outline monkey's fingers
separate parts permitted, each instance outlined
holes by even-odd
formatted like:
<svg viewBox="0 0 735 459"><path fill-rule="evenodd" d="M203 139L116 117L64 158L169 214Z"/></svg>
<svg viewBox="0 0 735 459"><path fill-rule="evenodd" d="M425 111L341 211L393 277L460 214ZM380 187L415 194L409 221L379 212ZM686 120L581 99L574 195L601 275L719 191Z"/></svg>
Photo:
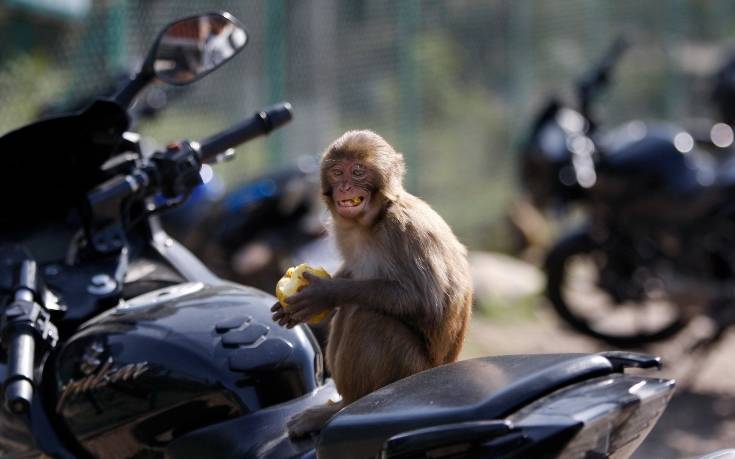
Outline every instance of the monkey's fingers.
<svg viewBox="0 0 735 459"><path fill-rule="evenodd" d="M292 320L290 316L289 315L285 315L278 318L277 323L281 326L285 326L289 324Z"/></svg>
<svg viewBox="0 0 735 459"><path fill-rule="evenodd" d="M306 307L302 309L291 314L291 320L299 323L304 322L314 315L320 311L315 311L314 308Z"/></svg>
<svg viewBox="0 0 735 459"><path fill-rule="evenodd" d="M283 310L283 307L280 302L276 302L271 308L270 311L273 312L280 311L278 310Z"/></svg>
<svg viewBox="0 0 735 459"><path fill-rule="evenodd" d="M300 302L304 299L305 295L306 294L302 291L284 299L285 303L288 304L289 308L291 308L296 304Z"/></svg>
<svg viewBox="0 0 735 459"><path fill-rule="evenodd" d="M288 314L293 315L305 308L309 308L315 304L315 301L310 296L302 294L297 294L292 297L288 298Z"/></svg>
<svg viewBox="0 0 735 459"><path fill-rule="evenodd" d="M322 278L308 271L304 271L302 275L307 281L312 282L320 281L323 279Z"/></svg>

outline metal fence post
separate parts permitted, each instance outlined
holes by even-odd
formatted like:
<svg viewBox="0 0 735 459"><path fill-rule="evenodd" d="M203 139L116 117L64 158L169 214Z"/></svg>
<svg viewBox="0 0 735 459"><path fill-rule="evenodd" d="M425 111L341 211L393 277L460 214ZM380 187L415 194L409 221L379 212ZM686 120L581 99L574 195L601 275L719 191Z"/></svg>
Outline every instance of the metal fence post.
<svg viewBox="0 0 735 459"><path fill-rule="evenodd" d="M266 36L266 80L268 84L268 103L276 103L282 100L284 94L285 78L286 47L285 6L285 0L268 0L266 4L266 26L265 30ZM281 133L275 132L266 140L268 163L275 166L282 164L284 160L284 141Z"/></svg>
<svg viewBox="0 0 735 459"><path fill-rule="evenodd" d="M510 136L511 144L515 147L525 129L530 99L530 94L535 74L533 45L535 39L533 30L533 7L530 1L509 2L508 15L509 19L507 43L510 69L508 82L509 90L515 103L515 107L511 109L511 117Z"/></svg>
<svg viewBox="0 0 735 459"><path fill-rule="evenodd" d="M666 73L665 77L666 93L664 105L665 114L670 119L684 114L686 101L686 85L681 74L681 69L676 64L676 58L671 54L678 52L677 48L689 32L689 2L685 0L669 0L667 7L665 9L665 27L667 39L664 43L666 54Z"/></svg>
<svg viewBox="0 0 735 459"><path fill-rule="evenodd" d="M420 124L421 102L419 75L417 69L416 54L417 36L421 5L419 0L404 0L397 3L398 7L398 44L399 100L399 129L398 138L406 163L407 172L406 177L406 185L409 190L416 190L418 173L416 157L418 149L418 132Z"/></svg>
<svg viewBox="0 0 735 459"><path fill-rule="evenodd" d="M106 43L107 47L106 51L107 59L105 63L107 74L113 76L122 69L126 69L127 61L126 39L127 29L127 2L119 0L111 3L107 12Z"/></svg>

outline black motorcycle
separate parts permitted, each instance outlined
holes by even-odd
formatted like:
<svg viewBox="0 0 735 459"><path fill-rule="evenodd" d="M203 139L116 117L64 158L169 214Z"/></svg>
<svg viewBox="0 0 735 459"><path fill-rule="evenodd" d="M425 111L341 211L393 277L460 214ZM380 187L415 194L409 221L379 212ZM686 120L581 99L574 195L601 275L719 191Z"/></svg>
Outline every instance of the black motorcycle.
<svg viewBox="0 0 735 459"><path fill-rule="evenodd" d="M288 267L307 262L317 265L325 265L331 273L339 267L339 259L330 248L322 218L321 196L317 160L312 157L303 157L298 164L263 174L232 187L224 193L217 176L196 188L190 199L185 204L161 215L164 229L190 250L220 277L271 292Z"/></svg>
<svg viewBox="0 0 735 459"><path fill-rule="evenodd" d="M579 110L572 109L553 99L546 105L532 125L530 136L522 151L522 179L533 201L540 207L568 210L581 206L585 222L566 233L548 252L544 266L547 276L547 296L559 316L578 331L616 346L637 346L665 339L677 333L697 314L708 314L716 318L716 328L707 340L715 341L735 319L733 312L735 265L735 214L731 199L735 183L735 168L716 166L712 157L697 150L692 136L682 128L668 124L633 121L608 132L601 133L591 110L594 99L608 84L612 71L626 44L618 41L601 62L578 84Z"/></svg>
<svg viewBox="0 0 735 459"><path fill-rule="evenodd" d="M490 357L464 361L422 372L376 391L340 411L317 437L293 441L284 432L285 419L304 409L339 397L332 381L324 377L322 353L307 327L281 328L272 322L269 310L276 298L255 289L237 285L214 276L200 261L160 229L156 213L181 202L200 181L199 168L234 146L280 126L291 118L290 106L282 104L200 142L184 141L149 156L141 155L126 112L136 94L156 76L165 83L191 83L232 57L247 42L244 28L230 15L217 13L183 19L163 29L138 75L111 100L100 99L78 114L43 120L0 137L1 239L0 273L2 365L0 371L3 404L0 414L0 457L216 458L499 457L628 457L655 424L673 393L674 381L624 373L627 367L651 368L660 364L657 358L628 353L535 355ZM206 44L213 39L222 46L207 57Z"/></svg>

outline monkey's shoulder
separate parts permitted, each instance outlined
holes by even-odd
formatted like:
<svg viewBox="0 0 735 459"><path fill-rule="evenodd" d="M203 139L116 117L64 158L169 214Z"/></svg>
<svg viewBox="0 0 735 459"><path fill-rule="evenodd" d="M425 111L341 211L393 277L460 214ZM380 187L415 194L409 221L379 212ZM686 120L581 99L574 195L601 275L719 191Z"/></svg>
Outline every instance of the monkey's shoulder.
<svg viewBox="0 0 735 459"><path fill-rule="evenodd" d="M388 208L387 215L388 217L403 226L424 226L434 224L440 222L446 225L442 217L426 202L422 199L408 193L405 193Z"/></svg>
<svg viewBox="0 0 735 459"><path fill-rule="evenodd" d="M415 196L406 193L389 208L386 217L389 223L385 229L392 231L399 230L412 240L422 243L429 241L443 241L461 245L448 224L427 202Z"/></svg>

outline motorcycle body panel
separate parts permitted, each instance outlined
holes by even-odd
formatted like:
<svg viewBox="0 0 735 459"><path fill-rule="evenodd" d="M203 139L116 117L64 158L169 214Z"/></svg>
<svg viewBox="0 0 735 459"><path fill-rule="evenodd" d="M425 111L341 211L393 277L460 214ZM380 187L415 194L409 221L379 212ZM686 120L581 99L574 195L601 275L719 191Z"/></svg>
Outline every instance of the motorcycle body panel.
<svg viewBox="0 0 735 459"><path fill-rule="evenodd" d="M313 436L296 440L290 440L285 431L285 423L292 416L308 408L326 404L329 400L336 401L340 397L335 388L334 383L331 379L316 390L302 397L235 418L210 425L183 435L169 444L166 448L165 457L173 459L197 459L205 457L215 457L219 459L271 459L315 457L315 449L318 437Z"/></svg>
<svg viewBox="0 0 735 459"><path fill-rule="evenodd" d="M401 440L402 445L392 445L394 449L405 448L413 436L420 437L431 429L423 444L434 441L436 450L456 448L470 452L471 457L556 457L551 452L559 450L584 427L585 419L591 412L603 418L602 413L618 410L613 406L634 404L627 389L648 384L656 385L655 397L662 405L641 415L648 420L658 417L673 391L673 381L637 377L621 374L617 364L603 355L577 354L543 354L539 355L499 356L467 360L431 369L396 382L366 396L340 411L322 431L317 448L319 458L373 458L385 449L390 439ZM471 426L480 421L495 421L484 438L471 438ZM606 393L603 388L612 380L620 382L620 388ZM429 457L432 449L417 444ZM570 391L573 395L561 396L562 391ZM495 445L490 445L490 439L497 436ZM459 426L458 433L451 433L454 426ZM397 453L396 457L422 457L426 456L402 456ZM595 388L594 397L590 397L591 388Z"/></svg>
<svg viewBox="0 0 735 459"><path fill-rule="evenodd" d="M616 141L603 155L599 165L598 184L590 193L593 205L611 208L610 215L620 221L645 228L660 227L667 225L686 226L715 213L727 206L728 196L732 181L718 171L710 158L695 150L681 152L675 145L677 135L687 136L685 132L666 125L645 125L640 122L632 122L643 131L631 135L631 127L625 125L609 134Z"/></svg>
<svg viewBox="0 0 735 459"><path fill-rule="evenodd" d="M551 100L533 123L528 142L523 149L523 155L521 159L521 177L535 204L542 207L551 204L562 204L575 201L585 196L585 191L578 183L572 161L574 154L571 148L573 138L584 139L587 135L588 126L581 114L561 105L557 100Z"/></svg>
<svg viewBox="0 0 735 459"><path fill-rule="evenodd" d="M214 457L226 459L267 458L368 458L378 456L387 449L405 449L413 442L419 454L394 455L403 457L432 457L429 442L439 443L437 450L457 448L469 455L459 457L554 457L569 444L578 452L581 444L593 450L600 445L590 444L592 439L607 436L621 440L611 443L617 451L623 444L637 446L645 437L673 393L674 381L622 374L623 368L634 361L603 354L542 354L534 355L486 357L458 362L428 370L388 385L347 406L333 417L315 441L313 437L292 442L283 434L282 419L291 412L291 404L281 404L255 413L224 421L186 434L171 443L166 451L167 457L179 459ZM627 431L600 428L599 423L606 422L618 427L626 421L626 416L640 420L633 440ZM482 424L486 431L485 437L471 439L476 424ZM429 436L417 442L421 429L432 430ZM583 440L574 442L579 432L585 433ZM252 432L253 436L243 436L243 432Z"/></svg>
<svg viewBox="0 0 735 459"><path fill-rule="evenodd" d="M712 162L692 148L688 150L684 140L680 140L684 145L676 147L676 138L687 139L687 132L668 125L646 124L635 120L612 131L607 136L611 140L601 161L601 174L605 173L625 177L630 181L641 181L649 187L646 191L659 193L664 192L674 195L681 196L700 192L706 187L715 184L715 172Z"/></svg>
<svg viewBox="0 0 735 459"><path fill-rule="evenodd" d="M514 454L506 457L606 457L627 458L638 448L653 428L665 409L674 393L675 385L674 380L643 377L636 375L613 374L583 382L557 391L531 404L507 418L524 441L515 447ZM508 442L501 438L489 443L486 447L491 457L493 452L502 450Z"/></svg>
<svg viewBox="0 0 735 459"><path fill-rule="evenodd" d="M108 457L132 457L138 454L159 454L168 442L189 431L225 420L245 415L313 393L322 386L322 356L305 326L292 329L274 326L270 318L270 309L276 298L255 289L225 283L214 286L198 283L185 283L145 294L104 313L86 323L62 348L56 356L56 378L59 387L55 409L70 433L93 455Z"/></svg>
<svg viewBox="0 0 735 459"><path fill-rule="evenodd" d="M101 180L100 166L110 158L122 141L122 134L129 128L129 118L124 108L110 101L98 100L78 114L42 120L7 133L0 138L0 149L3 165L0 169L0 201L5 211L0 219L3 224L0 234L6 239L22 238L27 232L66 218L69 210L77 205L88 191ZM28 183L34 183L33 192L18 192L26 189Z"/></svg>

